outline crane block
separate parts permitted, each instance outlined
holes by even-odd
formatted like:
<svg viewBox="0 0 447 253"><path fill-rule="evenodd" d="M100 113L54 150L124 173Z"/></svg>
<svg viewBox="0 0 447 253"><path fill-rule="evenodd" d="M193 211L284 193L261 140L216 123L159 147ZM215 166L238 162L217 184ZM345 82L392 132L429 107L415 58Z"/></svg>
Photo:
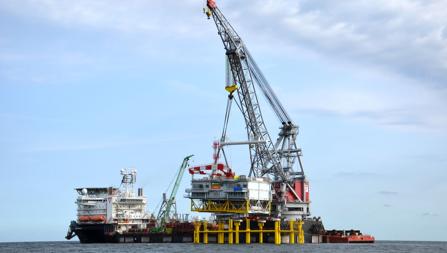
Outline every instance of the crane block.
<svg viewBox="0 0 447 253"><path fill-rule="evenodd" d="M235 84L231 85L227 86L226 85L225 90L231 94L239 88L236 84Z"/></svg>
<svg viewBox="0 0 447 253"><path fill-rule="evenodd" d="M215 0L207 0L207 4L208 8L212 9L217 8L217 6Z"/></svg>

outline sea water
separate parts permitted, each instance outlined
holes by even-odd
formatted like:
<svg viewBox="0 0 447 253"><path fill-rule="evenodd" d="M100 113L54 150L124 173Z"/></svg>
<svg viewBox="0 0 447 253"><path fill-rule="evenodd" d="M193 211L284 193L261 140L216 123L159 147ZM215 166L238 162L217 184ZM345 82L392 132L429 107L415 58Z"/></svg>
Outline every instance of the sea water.
<svg viewBox="0 0 447 253"><path fill-rule="evenodd" d="M289 253L296 252L329 253L392 253L396 252L403 253L428 253L447 252L447 242L423 242L401 241L378 241L373 244L319 244L291 245L255 244L247 245L243 244L237 245L223 245L211 244L205 245L201 244L197 245L193 244L93 244L81 244L78 242L28 242L6 243L0 243L0 253L13 252L17 253L34 252L58 252L108 253L121 252L125 253L154 252L200 253L208 252L213 253L227 252L236 253L254 252L259 253Z"/></svg>

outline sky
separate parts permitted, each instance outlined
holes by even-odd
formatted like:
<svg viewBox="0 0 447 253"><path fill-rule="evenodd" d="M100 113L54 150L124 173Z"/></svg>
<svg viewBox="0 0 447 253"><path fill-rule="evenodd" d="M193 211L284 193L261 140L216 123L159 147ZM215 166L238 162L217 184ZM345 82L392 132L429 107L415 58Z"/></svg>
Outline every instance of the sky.
<svg viewBox="0 0 447 253"><path fill-rule="evenodd" d="M194 154L194 165L211 162L213 141L220 136L226 105L224 50L214 24L202 12L204 0L171 1L159 0L78 0L0 0L0 171L3 180L0 186L0 241L42 241L63 240L70 221L76 218L75 187L120 185L120 169L133 167L138 170L137 185L144 187L148 200L148 211L154 212L185 155ZM443 0L346 1L308 0L220 0L217 4L241 36L293 120L300 126L299 144L303 150L304 169L310 182L312 216L321 216L327 229L359 229L381 240L446 240L447 214L447 58L447 2ZM239 174L248 174L247 148L238 147L230 151L230 165ZM244 138L244 125L239 112L233 110L227 137L237 141ZM280 124L266 105L261 102L264 118L274 139ZM180 212L189 212L188 200L182 197L191 177L185 174L177 198Z"/></svg>

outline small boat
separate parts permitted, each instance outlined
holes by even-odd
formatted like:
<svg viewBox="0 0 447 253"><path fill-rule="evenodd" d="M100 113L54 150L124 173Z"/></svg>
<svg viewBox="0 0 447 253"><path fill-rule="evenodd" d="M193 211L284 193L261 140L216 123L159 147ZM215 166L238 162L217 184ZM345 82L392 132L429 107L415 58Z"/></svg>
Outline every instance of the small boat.
<svg viewBox="0 0 447 253"><path fill-rule="evenodd" d="M329 230L331 231L326 231L325 235L323 237L323 242L328 243L373 243L376 241L375 240L374 236L368 235L364 235L358 230Z"/></svg>

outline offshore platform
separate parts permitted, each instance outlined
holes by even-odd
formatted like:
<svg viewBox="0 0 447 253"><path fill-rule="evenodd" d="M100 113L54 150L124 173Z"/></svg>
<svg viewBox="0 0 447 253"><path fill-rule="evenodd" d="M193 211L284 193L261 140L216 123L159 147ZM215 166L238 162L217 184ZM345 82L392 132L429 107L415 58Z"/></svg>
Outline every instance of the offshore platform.
<svg viewBox="0 0 447 253"><path fill-rule="evenodd" d="M304 242L303 234L309 235L307 241L312 241L312 234L319 235L325 230L320 219L310 219L310 210L309 183L305 175L301 158L302 152L297 143L298 127L293 121L281 103L258 66L241 38L219 9L214 0L208 0L204 11L208 18L214 20L225 50L226 60L226 85L225 89L228 93L227 103L221 139L213 143L214 151L212 163L189 168L189 173L193 176L191 189L187 189L188 196L191 200L191 211L213 213L220 227L232 227L235 221L239 220L246 233L244 240L252 241L249 237L251 232L250 225L255 225L257 231L266 230L274 231L286 223L291 234L290 241L295 241L295 231L299 242ZM235 145L247 145L249 152L250 163L247 176L237 176L231 168L225 150ZM247 139L239 141L227 141L227 130L234 103L244 119ZM258 91L262 94L277 117L280 125L280 130L275 141L268 130L262 114ZM263 241L263 235L257 235L257 241ZM277 242L277 236L273 236L272 240ZM295 222L300 228L294 227Z"/></svg>
<svg viewBox="0 0 447 253"><path fill-rule="evenodd" d="M226 72L225 89L228 93L221 138L213 143L213 160L209 164L188 166L191 155L185 158L178 172L170 197L163 196L163 203L157 216L145 213L143 206L147 203L141 188L136 196L132 190L137 172L123 172L122 188L78 188L78 220L72 221L67 236L67 240L77 235L82 242L181 242L233 244L244 243L300 243L363 243L374 242L374 237L366 235L357 230L336 230L326 231L321 218L311 217L309 182L306 177L301 159L302 151L297 142L299 128L286 111L258 66L241 38L219 9L214 0L207 0L204 12L209 19L213 19L224 47L226 59ZM178 215L175 208L175 198L183 173L187 169L191 177L191 188L184 190L191 203L191 211L212 214L212 219L189 221L187 216ZM247 169L248 175L238 174L231 168L227 150L236 145L244 145L248 147L249 165ZM228 141L228 126L233 106L243 115L247 139L238 141ZM269 132L263 117L260 104L261 93L278 119L279 131L275 140Z"/></svg>

